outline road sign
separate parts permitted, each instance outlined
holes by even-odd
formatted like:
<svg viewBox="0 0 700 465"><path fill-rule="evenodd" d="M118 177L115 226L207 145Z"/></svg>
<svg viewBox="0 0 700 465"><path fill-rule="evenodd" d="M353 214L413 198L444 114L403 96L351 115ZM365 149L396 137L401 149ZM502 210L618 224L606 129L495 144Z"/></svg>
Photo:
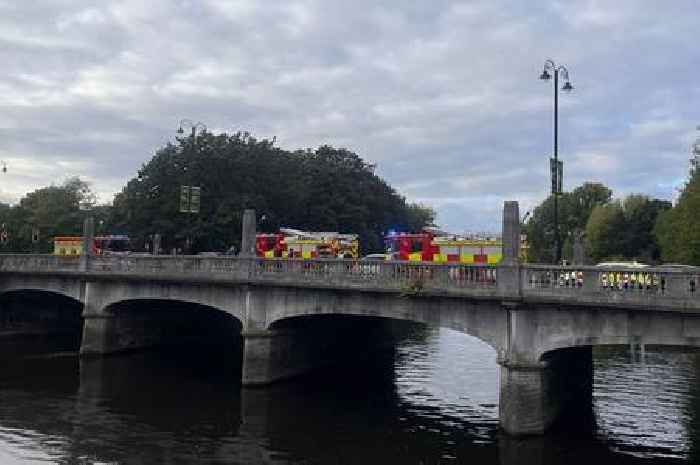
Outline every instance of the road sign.
<svg viewBox="0 0 700 465"><path fill-rule="evenodd" d="M559 160L556 161L556 166L554 158L550 158L551 187L552 194L562 194L563 174L563 161Z"/></svg>
<svg viewBox="0 0 700 465"><path fill-rule="evenodd" d="M182 185L180 192L180 213L199 213L201 200L201 188L197 186L190 186Z"/></svg>
<svg viewBox="0 0 700 465"><path fill-rule="evenodd" d="M180 213L189 213L190 197L190 186L182 185L180 193Z"/></svg>
<svg viewBox="0 0 700 465"><path fill-rule="evenodd" d="M190 186L190 213L199 213L200 208L201 188L197 186Z"/></svg>

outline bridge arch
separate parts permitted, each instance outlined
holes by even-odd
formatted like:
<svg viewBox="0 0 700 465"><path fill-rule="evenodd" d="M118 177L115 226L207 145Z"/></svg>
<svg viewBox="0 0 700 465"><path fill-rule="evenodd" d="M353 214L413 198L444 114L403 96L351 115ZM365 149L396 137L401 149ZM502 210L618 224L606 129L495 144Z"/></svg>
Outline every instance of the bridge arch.
<svg viewBox="0 0 700 465"><path fill-rule="evenodd" d="M503 347L507 329L507 314L503 310L500 302L495 300L490 302L474 302L463 299L406 297L400 298L393 294L371 293L322 290L304 290L268 289L265 298L267 310L265 325L266 329L273 329L282 325L290 318L309 317L321 315L340 315L360 317L379 317L394 320L421 323L431 326L451 329L479 339L497 351Z"/></svg>
<svg viewBox="0 0 700 465"><path fill-rule="evenodd" d="M196 302L178 299L148 298L117 300L104 307L102 318L109 320L110 324L105 330L110 333L105 335L118 351L132 350L162 346L175 346L202 345L239 350L242 322L236 315L216 307Z"/></svg>
<svg viewBox="0 0 700 465"><path fill-rule="evenodd" d="M0 294L0 339L7 341L39 337L43 339L41 344L33 343L26 347L33 352L46 350L50 351L59 350L77 351L79 347L83 323L82 319L83 303L69 295L55 291L39 289L18 288L6 289ZM22 351L22 347L17 348Z"/></svg>
<svg viewBox="0 0 700 465"><path fill-rule="evenodd" d="M5 275L0 282L0 295L7 293L20 292L43 292L66 297L82 303L84 284L74 278L57 276L13 275Z"/></svg>
<svg viewBox="0 0 700 465"><path fill-rule="evenodd" d="M627 346L631 344L640 344L673 347L700 347L700 314L648 310L637 312L626 309L601 308L554 307L545 306L527 310L529 317L537 323L537 328L533 333L533 358L542 362L551 352L571 348L581 348L599 346Z"/></svg>

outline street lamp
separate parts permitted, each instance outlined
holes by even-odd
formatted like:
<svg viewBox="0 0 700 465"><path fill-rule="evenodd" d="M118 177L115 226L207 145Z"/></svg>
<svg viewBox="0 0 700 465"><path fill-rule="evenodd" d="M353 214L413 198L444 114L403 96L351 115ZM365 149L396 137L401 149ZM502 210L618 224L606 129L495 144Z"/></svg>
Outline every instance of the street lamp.
<svg viewBox="0 0 700 465"><path fill-rule="evenodd" d="M200 122L196 122L196 123L191 120L187 119L180 120L179 126L176 132L181 135L184 134L185 130L184 128L189 128L191 131L191 136L194 141L198 129L203 132L207 130L206 124Z"/></svg>
<svg viewBox="0 0 700 465"><path fill-rule="evenodd" d="M180 212L198 214L200 210L201 186L181 185L180 194ZM207 128L205 124L200 122L194 122L188 119L184 119L180 121L177 133L181 135L185 132L184 128L187 127L191 129L192 150L195 151L197 142L196 138L198 129L202 132L206 132ZM191 252L192 240L189 233L185 240L185 248L187 253ZM192 221L188 220L189 225L188 229L192 230ZM184 173L187 179L191 178L191 173ZM186 165L182 168L186 172L188 167Z"/></svg>
<svg viewBox="0 0 700 465"><path fill-rule="evenodd" d="M571 85L567 68L562 65L557 65L553 60L549 59L545 61L542 73L539 78L545 81L551 80L553 73L554 101L554 147L553 166L552 170L553 176L552 182L554 199L554 224L555 246L555 262L559 263L561 259L561 242L559 234L558 215L558 196L561 192L562 181L560 171L558 157L558 103L559 81L559 75L561 75L565 82L561 89L562 91L569 92L573 90L573 86Z"/></svg>

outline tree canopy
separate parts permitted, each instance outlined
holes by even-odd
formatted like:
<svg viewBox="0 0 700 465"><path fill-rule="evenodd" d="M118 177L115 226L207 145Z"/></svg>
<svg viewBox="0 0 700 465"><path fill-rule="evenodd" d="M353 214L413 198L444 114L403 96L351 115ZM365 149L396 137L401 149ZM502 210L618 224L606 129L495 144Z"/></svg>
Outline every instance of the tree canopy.
<svg viewBox="0 0 700 465"><path fill-rule="evenodd" d="M691 172L690 178L682 190L675 206L661 214L656 222L655 233L661 248L661 255L664 261L696 265L700 265L700 174L696 169Z"/></svg>
<svg viewBox="0 0 700 465"><path fill-rule="evenodd" d="M82 235L82 222L87 214L85 210L95 204L95 197L87 183L74 176L58 186L54 185L38 189L25 195L16 206L0 205L0 217L8 235L7 240L1 247L3 251L26 252L50 252L53 247L53 238L58 235ZM34 232L38 233L35 243L32 237Z"/></svg>
<svg viewBox="0 0 700 465"><path fill-rule="evenodd" d="M363 252L382 250L382 235L389 229L417 230L433 222L434 212L429 208L409 203L375 173L375 167L348 150L329 146L291 152L276 147L268 140L258 140L247 133L215 134L206 131L193 136L178 138L175 142L162 147L114 199L110 225L115 232L127 233L140 244L145 244L153 233L161 233L164 249L178 247L186 251L225 250L232 244L240 245L242 213L245 208L255 208L260 219L258 230L272 232L283 226L307 230L359 233ZM180 213L180 190L183 185L201 187L200 213Z"/></svg>
<svg viewBox="0 0 700 465"><path fill-rule="evenodd" d="M558 212L559 232L563 245L563 257L570 260L572 256L572 236L578 230L584 230L589 217L592 211L596 206L609 202L612 196L612 191L601 183L585 183L573 190L560 195L558 201ZM531 216L524 229L527 235L529 245L528 260L535 262L550 263L554 261L554 197L550 196L533 210Z"/></svg>
<svg viewBox="0 0 700 465"><path fill-rule="evenodd" d="M661 254L654 232L654 228L658 215L672 207L670 202L657 199L652 199L643 195L633 194L621 201L617 200L604 205L599 205L595 207L586 226L586 234L590 257L596 261L612 258L636 259L649 263L657 262Z"/></svg>
<svg viewBox="0 0 700 465"><path fill-rule="evenodd" d="M563 245L562 258L571 260L573 253L573 238L576 231L585 231L587 253L592 260L599 261L610 258L635 259L653 263L659 260L661 254L654 231L658 216L672 207L670 202L633 193L622 200L612 200L612 190L599 183L585 183L569 193L563 193L559 199L559 226ZM528 257L531 262L552 262L554 258L553 198L551 196L533 210L532 218L525 227L530 247Z"/></svg>

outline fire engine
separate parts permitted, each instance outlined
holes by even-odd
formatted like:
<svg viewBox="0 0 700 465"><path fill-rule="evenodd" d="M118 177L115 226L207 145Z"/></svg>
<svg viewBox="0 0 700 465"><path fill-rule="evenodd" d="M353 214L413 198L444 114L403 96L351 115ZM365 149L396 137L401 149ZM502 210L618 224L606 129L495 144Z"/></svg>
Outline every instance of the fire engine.
<svg viewBox="0 0 700 465"><path fill-rule="evenodd" d="M396 260L419 261L445 263L458 263L497 264L502 258L502 238L485 235L471 235L461 236L453 235L431 228L418 233L401 233L391 232L385 236L385 242L387 253L391 259ZM521 236L521 259L525 259L527 247L526 238Z"/></svg>
<svg viewBox="0 0 700 465"><path fill-rule="evenodd" d="M129 244L129 237L125 235L106 235L104 236L98 236L94 237L91 245L93 255L121 255L128 254L130 249ZM58 236L54 238L54 255L68 255L77 256L82 254L82 236Z"/></svg>
<svg viewBox="0 0 700 465"><path fill-rule="evenodd" d="M359 258L359 252L358 236L354 234L346 234L335 232L311 232L288 228L280 228L279 232L271 234L256 234L256 256L270 258L301 258L305 259L320 258Z"/></svg>

